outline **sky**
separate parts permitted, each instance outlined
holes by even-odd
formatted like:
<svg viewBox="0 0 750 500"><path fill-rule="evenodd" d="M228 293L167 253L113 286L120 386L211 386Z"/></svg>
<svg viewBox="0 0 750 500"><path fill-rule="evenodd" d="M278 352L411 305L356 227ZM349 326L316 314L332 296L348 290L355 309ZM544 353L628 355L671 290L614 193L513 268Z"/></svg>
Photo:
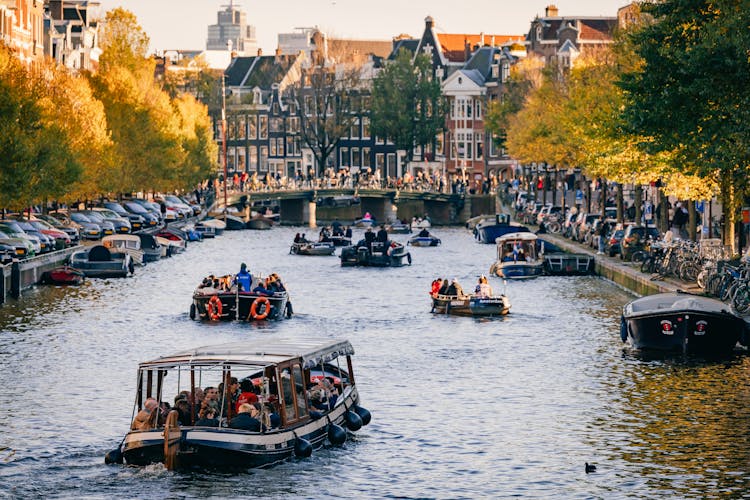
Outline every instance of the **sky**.
<svg viewBox="0 0 750 500"><path fill-rule="evenodd" d="M551 3L558 7L560 16L616 16L618 8L628 4L629 0L466 0L462 1L434 0L285 0L278 2L266 0L233 0L234 4L242 7L247 15L248 23L256 26L256 38L264 53L272 53L277 45L277 34L295 32L297 27L318 27L333 37L386 40L403 33L419 38L424 28L424 19L429 15L433 17L438 33L483 33L499 35L526 35L533 17L544 15L545 7ZM188 50L205 50L208 25L216 23L216 13L230 0L100 0L103 12L120 6L134 13L139 23L150 38L152 51L177 49Z"/></svg>

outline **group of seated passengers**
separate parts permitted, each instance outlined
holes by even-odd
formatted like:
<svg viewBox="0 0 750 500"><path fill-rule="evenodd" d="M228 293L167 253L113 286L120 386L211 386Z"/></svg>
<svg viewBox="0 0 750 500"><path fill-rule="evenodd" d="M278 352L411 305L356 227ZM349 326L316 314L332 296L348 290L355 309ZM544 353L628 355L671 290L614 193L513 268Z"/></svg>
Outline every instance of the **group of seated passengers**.
<svg viewBox="0 0 750 500"><path fill-rule="evenodd" d="M217 290L223 291L227 291L231 288L233 281L232 275L226 275L217 277L212 274L202 280L201 285L200 283L199 288L213 288Z"/></svg>
<svg viewBox="0 0 750 500"><path fill-rule="evenodd" d="M312 418L319 418L325 412L333 409L338 398L338 390L332 381L329 377L322 377L315 383L308 384L308 399L312 407L311 414Z"/></svg>
<svg viewBox="0 0 750 500"><path fill-rule="evenodd" d="M430 234L427 228L423 228L418 234L418 237L430 237Z"/></svg>
<svg viewBox="0 0 750 500"><path fill-rule="evenodd" d="M501 262L511 262L526 261L527 257L523 249L524 248L518 248L516 251L512 250L508 250L504 255Z"/></svg>
<svg viewBox="0 0 750 500"><path fill-rule="evenodd" d="M437 278L432 282L430 294L434 297L439 295L454 296L463 296L464 292L461 286L455 278L449 284L447 279L441 281L441 278ZM486 277L483 275L479 277L478 282L475 288L474 295L481 298L488 298L493 296L493 291Z"/></svg>
<svg viewBox="0 0 750 500"><path fill-rule="evenodd" d="M309 240L307 240L305 233L299 234L301 233L296 233L294 240L294 243L297 244L305 243L309 243Z"/></svg>

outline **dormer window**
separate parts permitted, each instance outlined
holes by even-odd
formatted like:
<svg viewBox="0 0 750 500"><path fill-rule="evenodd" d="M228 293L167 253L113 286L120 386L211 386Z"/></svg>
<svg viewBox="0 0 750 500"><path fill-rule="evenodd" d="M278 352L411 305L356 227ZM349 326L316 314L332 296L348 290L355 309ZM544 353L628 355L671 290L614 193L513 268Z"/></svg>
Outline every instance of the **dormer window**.
<svg viewBox="0 0 750 500"><path fill-rule="evenodd" d="M542 39L542 28L539 24L536 28L536 39L537 41L541 41Z"/></svg>
<svg viewBox="0 0 750 500"><path fill-rule="evenodd" d="M502 62L502 76L501 80L502 82L506 82L508 80L510 72L510 65L508 61L507 60Z"/></svg>

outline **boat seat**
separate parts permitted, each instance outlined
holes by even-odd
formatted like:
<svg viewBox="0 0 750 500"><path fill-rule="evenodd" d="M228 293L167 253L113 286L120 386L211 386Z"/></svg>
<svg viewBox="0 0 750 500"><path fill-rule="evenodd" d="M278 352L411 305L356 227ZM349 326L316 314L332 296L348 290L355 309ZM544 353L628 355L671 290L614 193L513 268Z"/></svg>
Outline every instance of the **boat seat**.
<svg viewBox="0 0 750 500"><path fill-rule="evenodd" d="M89 261L102 262L107 262L113 260L110 251L105 246L98 245L91 248L89 252L88 257Z"/></svg>

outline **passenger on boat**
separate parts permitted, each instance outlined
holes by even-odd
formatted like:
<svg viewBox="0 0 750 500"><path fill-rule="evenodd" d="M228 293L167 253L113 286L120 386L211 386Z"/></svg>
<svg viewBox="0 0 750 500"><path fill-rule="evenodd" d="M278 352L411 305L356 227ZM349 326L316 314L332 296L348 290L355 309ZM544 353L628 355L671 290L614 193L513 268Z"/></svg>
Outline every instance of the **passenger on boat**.
<svg viewBox="0 0 750 500"><path fill-rule="evenodd" d="M273 293L286 291L285 287L276 273L272 273L269 277L270 282L268 283L267 288Z"/></svg>
<svg viewBox="0 0 750 500"><path fill-rule="evenodd" d="M219 287L221 291L229 291L231 288L234 280L232 275L226 275L220 278L219 279L220 285Z"/></svg>
<svg viewBox="0 0 750 500"><path fill-rule="evenodd" d="M296 233L294 240L294 243L300 243L301 237L300 233Z"/></svg>
<svg viewBox="0 0 750 500"><path fill-rule="evenodd" d="M194 426L215 427L219 427L219 421L216 417L216 410L208 405L204 405L199 412L199 417Z"/></svg>
<svg viewBox="0 0 750 500"><path fill-rule="evenodd" d="M273 295L273 291L269 290L268 287L268 278L263 282L259 282L257 286L252 290L253 293L258 294L264 296L271 296Z"/></svg>
<svg viewBox="0 0 750 500"><path fill-rule="evenodd" d="M235 406L235 412L239 414L239 409L242 404L249 403L254 403L258 401L258 398L255 387L250 379L243 379L240 383L240 393L237 399Z"/></svg>
<svg viewBox="0 0 750 500"><path fill-rule="evenodd" d="M418 234L418 237L430 237L430 234L427 228L423 228Z"/></svg>
<svg viewBox="0 0 750 500"><path fill-rule="evenodd" d="M438 293L441 295L447 295L448 293L449 287L449 283L447 279L444 279L441 285Z"/></svg>
<svg viewBox="0 0 750 500"><path fill-rule="evenodd" d="M347 226L345 230L344 234L346 238L352 238L352 231L351 227Z"/></svg>
<svg viewBox="0 0 750 500"><path fill-rule="evenodd" d="M372 220L372 217L370 213L368 212L366 212L363 218L363 220Z"/></svg>
<svg viewBox="0 0 750 500"><path fill-rule="evenodd" d="M384 225L381 225L380 228L377 233L376 240L376 241L384 243L383 244L383 248L387 248L388 238L388 233L386 230Z"/></svg>
<svg viewBox="0 0 750 500"><path fill-rule="evenodd" d="M430 295L435 296L439 293L441 286L442 281L441 278L437 278L432 282L431 286L431 290Z"/></svg>
<svg viewBox="0 0 750 500"><path fill-rule="evenodd" d="M239 291L250 291L251 287L252 280L252 276L247 270L247 265L242 262L240 271L235 277L234 281L239 287Z"/></svg>
<svg viewBox="0 0 750 500"><path fill-rule="evenodd" d="M256 403L246 403L240 406L238 413L229 423L229 428L260 432L261 430L261 422L256 418L260 413Z"/></svg>
<svg viewBox="0 0 750 500"><path fill-rule="evenodd" d="M509 252L506 252L502 259L502 262L512 262L516 259L514 257L514 253L511 251L507 251Z"/></svg>
<svg viewBox="0 0 750 500"><path fill-rule="evenodd" d="M464 294L463 290L461 286L458 282L456 278L454 278L448 288L446 295L453 296L463 296Z"/></svg>
<svg viewBox="0 0 750 500"><path fill-rule="evenodd" d="M215 276L213 275L209 275L208 277L204 278L199 287L200 288L206 288L213 287L214 285L215 280Z"/></svg>
<svg viewBox="0 0 750 500"><path fill-rule="evenodd" d="M218 414L219 407L218 396L218 391L216 387L209 386L204 389L204 402L208 405L212 407Z"/></svg>
<svg viewBox="0 0 750 500"><path fill-rule="evenodd" d="M263 413L264 419L264 424L268 429L272 429L277 428L281 425L281 419L274 406L271 402L266 402L264 405L264 409Z"/></svg>
<svg viewBox="0 0 750 500"><path fill-rule="evenodd" d="M309 242L306 238L305 232L304 234L303 232L300 238L299 243L309 243Z"/></svg>
<svg viewBox="0 0 750 500"><path fill-rule="evenodd" d="M489 298L493 296L493 291L491 287L488 282L487 278L483 274L479 279L477 285L475 289L475 295L480 298Z"/></svg>
<svg viewBox="0 0 750 500"><path fill-rule="evenodd" d="M324 226L321 230L319 234L319 241L324 242L330 241L330 234L329 230L327 226Z"/></svg>
<svg viewBox="0 0 750 500"><path fill-rule="evenodd" d="M175 397L174 402L174 408L178 413L178 420L181 425L191 425L190 405L186 394L180 393Z"/></svg>
<svg viewBox="0 0 750 500"><path fill-rule="evenodd" d="M376 236L374 232L373 234L372 228L368 228L365 233L364 237L366 246L367 246L368 250L372 251L372 244L374 240L375 242Z"/></svg>
<svg viewBox="0 0 750 500"><path fill-rule="evenodd" d="M156 399L150 397L145 400L143 409L136 414L131 426L131 430L145 430L153 428L153 420L154 412L158 407L158 403Z"/></svg>

